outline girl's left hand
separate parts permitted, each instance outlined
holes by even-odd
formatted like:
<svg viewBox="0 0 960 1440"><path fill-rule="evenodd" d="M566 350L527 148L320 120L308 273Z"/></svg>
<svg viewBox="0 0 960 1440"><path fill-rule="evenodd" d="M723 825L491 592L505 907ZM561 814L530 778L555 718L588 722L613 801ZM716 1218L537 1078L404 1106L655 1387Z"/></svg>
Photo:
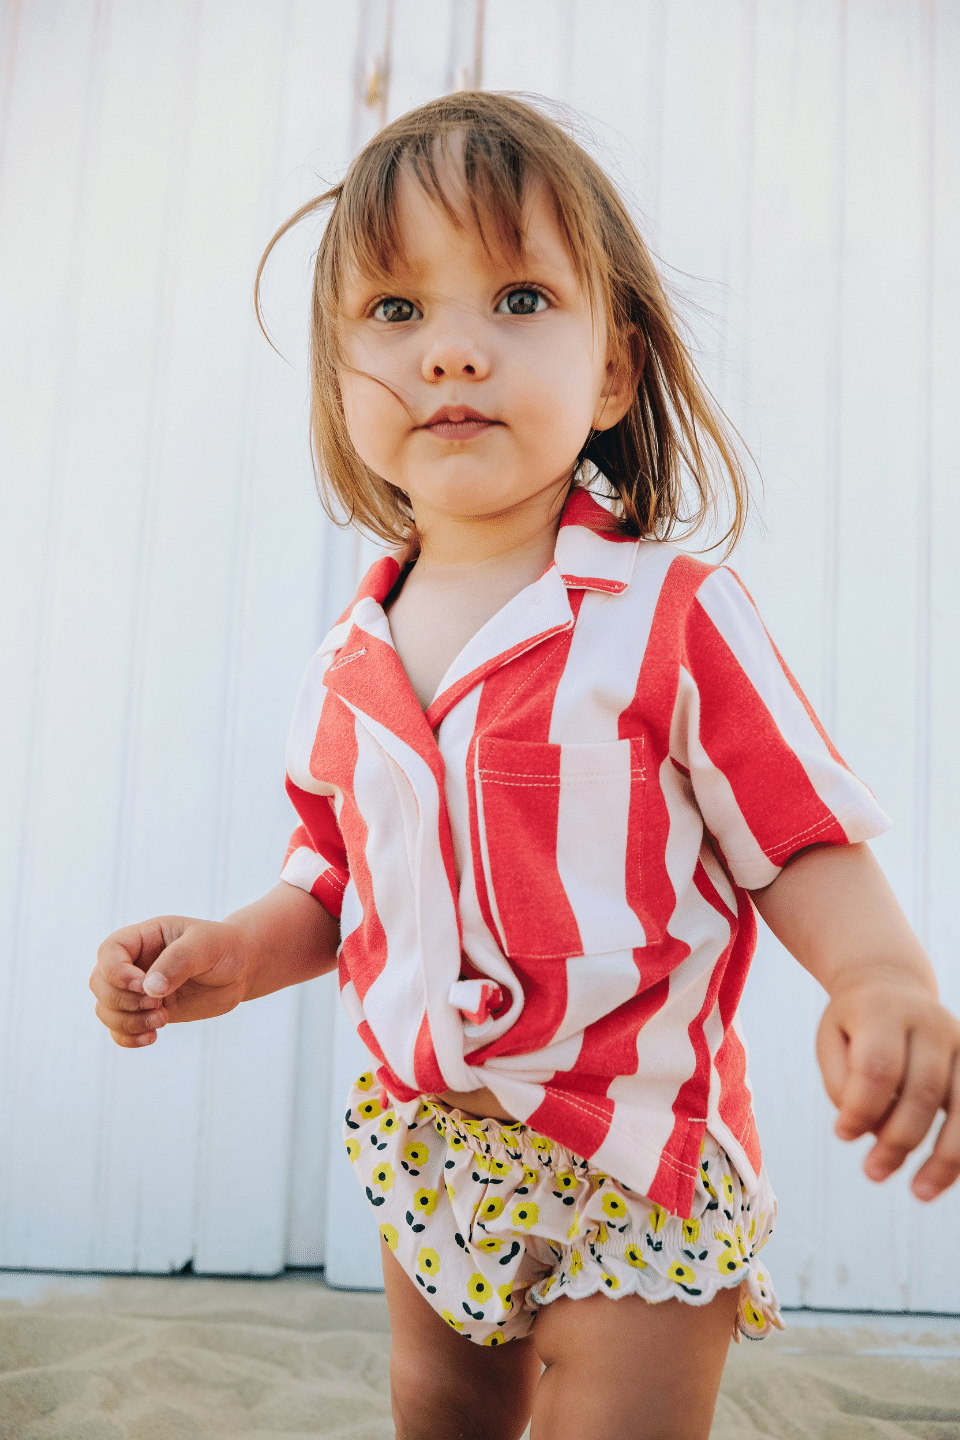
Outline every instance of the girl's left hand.
<svg viewBox="0 0 960 1440"><path fill-rule="evenodd" d="M775 935L831 996L818 1030L817 1052L826 1090L839 1111L834 1130L845 1141L872 1132L878 1139L865 1160L865 1174L881 1182L901 1166L908 1154L923 1141L941 1108L947 1113L932 1152L912 1180L913 1194L929 1201L953 1184L960 1173L960 1023L938 1002L936 979L931 964L867 844L815 845L793 856L770 886L751 893L756 908Z"/></svg>
<svg viewBox="0 0 960 1440"><path fill-rule="evenodd" d="M921 1200L930 1201L954 1183L960 1173L960 1023L912 975L892 973L865 976L860 972L835 987L818 1029L817 1052L826 1091L839 1110L834 1129L839 1138L850 1141L870 1132L878 1139L863 1163L867 1177L879 1183L893 1173L926 1137L940 1110L947 1112L933 1149L912 1180L912 1192Z"/></svg>

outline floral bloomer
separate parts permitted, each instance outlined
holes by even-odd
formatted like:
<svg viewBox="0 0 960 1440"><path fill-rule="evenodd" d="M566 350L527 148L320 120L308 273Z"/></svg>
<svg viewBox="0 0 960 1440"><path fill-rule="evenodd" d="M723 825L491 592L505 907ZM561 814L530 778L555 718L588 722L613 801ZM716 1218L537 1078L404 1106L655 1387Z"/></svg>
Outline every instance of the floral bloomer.
<svg viewBox="0 0 960 1440"><path fill-rule="evenodd" d="M756 1195L750 1197L730 1159L709 1134L704 1139L691 1218L679 1218L526 1125L471 1117L426 1096L408 1124L370 1072L358 1078L349 1097L344 1133L347 1152L379 1224L381 1236L426 1299L449 1326L476 1343L495 1345L528 1334L539 1307L563 1295L578 1299L602 1291L614 1298L634 1293L653 1303L673 1298L696 1305L710 1303L721 1289L740 1287L741 1299L734 1334L759 1340L781 1324L776 1298L757 1254L774 1229L776 1203L763 1170Z"/></svg>

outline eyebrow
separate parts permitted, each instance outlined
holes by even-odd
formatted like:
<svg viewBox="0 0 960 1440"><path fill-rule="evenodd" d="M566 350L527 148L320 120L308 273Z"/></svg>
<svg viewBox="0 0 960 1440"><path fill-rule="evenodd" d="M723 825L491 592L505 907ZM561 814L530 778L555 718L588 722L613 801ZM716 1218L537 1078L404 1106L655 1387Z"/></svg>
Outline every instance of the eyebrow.
<svg viewBox="0 0 960 1440"><path fill-rule="evenodd" d="M517 258L505 253L498 255L495 251L491 256L491 268L496 268L521 280L535 278L536 272L542 272L546 277L553 276L560 278L577 277L572 261L568 259L565 266L535 249L524 249ZM363 288L373 288L391 284L417 286L423 283L425 267L411 265L405 261L389 272L383 271L354 270L352 276L345 282L345 286L355 284Z"/></svg>

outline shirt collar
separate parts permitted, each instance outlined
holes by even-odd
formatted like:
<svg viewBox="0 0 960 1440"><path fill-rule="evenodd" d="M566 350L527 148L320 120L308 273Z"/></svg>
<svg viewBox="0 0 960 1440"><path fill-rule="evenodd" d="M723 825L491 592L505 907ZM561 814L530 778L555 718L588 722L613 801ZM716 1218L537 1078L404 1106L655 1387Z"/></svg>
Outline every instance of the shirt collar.
<svg viewBox="0 0 960 1440"><path fill-rule="evenodd" d="M349 612L330 633L319 649L332 660L324 672L323 684L364 715L386 725L398 722L397 705L409 713L403 727L418 748L456 702L494 669L575 624L567 592L582 588L616 595L627 588L636 560L640 542L617 534L611 514L584 490L574 487L564 507L553 562L539 579L519 593L471 639L452 665L427 713L427 724L394 650L388 619L382 607L400 574L400 558L386 555L368 570ZM380 662L371 666L375 654Z"/></svg>
<svg viewBox="0 0 960 1440"><path fill-rule="evenodd" d="M574 486L569 493L562 513L554 555L554 561L567 588L596 590L608 593L618 593L627 588L635 566L639 545L638 539L617 532L612 514L582 487ZM350 608L341 619L341 623L348 620L354 605L364 598L371 598L381 607L396 584L404 557L403 552L385 556L376 562L366 574Z"/></svg>
<svg viewBox="0 0 960 1440"><path fill-rule="evenodd" d="M612 514L583 488L574 485L567 499L561 519L555 550L554 560L567 589L586 589L615 594L625 590L631 579L639 548L639 540L617 532Z"/></svg>

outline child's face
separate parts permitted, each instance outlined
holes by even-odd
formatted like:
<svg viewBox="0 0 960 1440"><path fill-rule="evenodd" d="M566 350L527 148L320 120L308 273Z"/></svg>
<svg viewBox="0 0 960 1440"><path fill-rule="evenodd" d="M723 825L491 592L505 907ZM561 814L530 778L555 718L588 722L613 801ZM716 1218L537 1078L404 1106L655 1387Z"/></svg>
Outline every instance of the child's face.
<svg viewBox="0 0 960 1440"><path fill-rule="evenodd" d="M552 519L590 428L605 429L619 421L632 401L635 383L609 352L603 316L594 318L556 220L551 198L542 184L530 185L524 209L525 245L522 260L488 253L472 222L460 182L464 229L458 229L411 176L403 177L399 190L400 251L406 258L386 284L352 272L344 283L342 344L348 366L339 373L347 423L356 450L374 472L406 492L423 535L441 523L537 512Z"/></svg>

